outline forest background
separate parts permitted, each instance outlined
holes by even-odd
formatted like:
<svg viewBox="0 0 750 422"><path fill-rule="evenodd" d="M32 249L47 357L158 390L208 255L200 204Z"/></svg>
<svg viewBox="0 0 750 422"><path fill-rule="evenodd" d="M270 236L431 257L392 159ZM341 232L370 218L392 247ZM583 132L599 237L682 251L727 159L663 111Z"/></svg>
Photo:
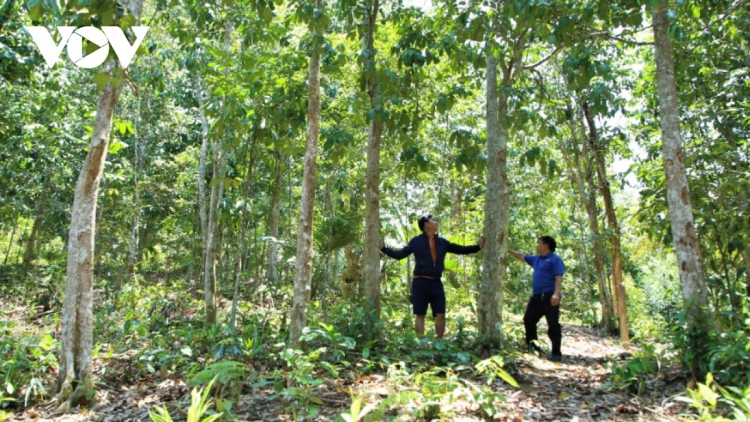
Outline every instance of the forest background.
<svg viewBox="0 0 750 422"><path fill-rule="evenodd" d="M216 405L206 411L236 418L241 394L269 387L276 392L263 400L285 402L279 417L316 418L325 405L313 387L370 374L386 374L385 381L423 387L415 395L389 395L370 416L401 410L412 417L429 418L451 387L426 381L446 378L446 364L457 376L454 387L482 380L473 394L475 413L491 417L501 411L499 387L523 377L523 330L519 319L531 290L531 269L506 259L508 248L533 254L537 236L552 235L566 264L562 320L609 337L627 351L609 360L600 388L613 388L636 396L668 366L683 373L683 416L707 418L750 415L750 221L748 217L750 105L750 6L746 0L485 1L449 0L419 5L395 1L220 1L4 0L0 5L0 281L3 307L0 322L0 419L55 399L55 413L80 411L101 397L102 384L129 385L156 375L189 380L188 387L212 385ZM415 337L407 299L413 262L388 260L378 252L379 239L399 248L418 232L416 219L427 212L438 216L441 234L457 244L474 244L484 235L488 244L479 255L447 259L448 340ZM81 70L64 55L49 69L24 26L46 26L58 43L57 26L120 26L132 43L135 25L150 28L132 63L125 69L111 51L105 66ZM397 363L424 346L424 364L407 368ZM367 395L353 392L345 400L349 419ZM98 47L85 41L87 54Z"/></svg>

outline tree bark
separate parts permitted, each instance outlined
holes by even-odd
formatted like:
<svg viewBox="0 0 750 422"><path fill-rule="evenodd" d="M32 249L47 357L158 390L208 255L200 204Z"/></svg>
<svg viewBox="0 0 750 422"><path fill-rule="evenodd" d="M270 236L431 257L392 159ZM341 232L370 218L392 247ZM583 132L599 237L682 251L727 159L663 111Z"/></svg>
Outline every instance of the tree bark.
<svg viewBox="0 0 750 422"><path fill-rule="evenodd" d="M502 127L499 120L507 114L507 95L504 88L498 97L497 70L498 66L492 51L489 47L486 54L487 71L486 76L487 138L487 194L485 208L484 226L486 241L484 249L482 279L478 308L479 333L489 345L499 345L502 341L502 309L503 305L505 273L507 266L507 229L509 205L509 189L506 170L507 158L507 130ZM511 86L512 67L504 68L502 88Z"/></svg>
<svg viewBox="0 0 750 422"><path fill-rule="evenodd" d="M702 259L696 232L690 197L690 192L683 157L682 142L679 124L679 115L673 57L672 44L668 34L669 23L667 15L668 0L661 0L660 9L652 11L660 117L662 133L662 154L667 187L667 197L670 216L674 248L676 255L683 295L687 312L689 326L702 332L706 323L706 314L704 308L707 303L707 289L703 269ZM702 347L701 343L694 346Z"/></svg>
<svg viewBox="0 0 750 422"><path fill-rule="evenodd" d="M290 348L299 349L303 346L300 340L303 330L307 324L311 287L313 244L313 229L312 222L314 210L316 173L321 105L320 82L320 53L318 47L313 47L308 78L308 105L306 135L306 147L304 161L303 183L300 204L300 215L298 225L297 246L293 300L290 323ZM316 0L316 5L320 10L323 6L323 0ZM316 34L313 29L313 39Z"/></svg>
<svg viewBox="0 0 750 422"><path fill-rule="evenodd" d="M279 153L274 180L273 196L272 196L270 220L268 236L274 238L270 243L268 250L268 261L266 273L266 280L272 285L277 284L277 273L276 268L278 257L278 244L277 239L279 235L280 204L281 198L281 192L283 177L283 167L285 163L285 158Z"/></svg>
<svg viewBox="0 0 750 422"><path fill-rule="evenodd" d="M593 154L600 190L604 200L608 226L612 232L611 242L612 252L612 278L613 290L617 292L615 296L620 328L620 337L623 344L629 347L629 335L626 294L623 281L621 250L621 233L615 210L605 166L604 153L604 147L601 143L595 123L589 109L588 104L584 101L582 105L584 116L589 128L589 150Z"/></svg>
<svg viewBox="0 0 750 422"><path fill-rule="evenodd" d="M365 239L364 252L366 305L370 338L377 335L376 328L379 324L380 318L381 299L380 282L380 229L379 204L380 146L383 123L378 116L373 116L369 126L367 158L365 211ZM365 18L367 26L367 30L363 37L364 70L366 77L366 87L370 102L371 110L375 110L379 104L378 93L379 84L376 78L376 71L375 50L373 45L379 6L379 1L375 0L371 10L368 6Z"/></svg>

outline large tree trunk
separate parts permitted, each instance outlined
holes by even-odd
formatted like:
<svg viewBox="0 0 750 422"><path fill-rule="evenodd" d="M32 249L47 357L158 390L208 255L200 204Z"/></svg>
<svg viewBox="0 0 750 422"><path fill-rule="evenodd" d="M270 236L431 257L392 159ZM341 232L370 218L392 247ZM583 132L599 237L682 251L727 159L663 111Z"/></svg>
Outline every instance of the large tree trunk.
<svg viewBox="0 0 750 422"><path fill-rule="evenodd" d="M660 117L662 133L662 154L667 187L667 195L673 239L673 245L676 255L684 300L690 327L702 331L706 322L704 307L707 303L707 289L704 277L701 254L696 234L689 189L683 157L682 142L679 125L679 115L672 46L668 33L669 23L667 15L668 1L662 0L660 9L652 11Z"/></svg>
<svg viewBox="0 0 750 422"><path fill-rule="evenodd" d="M604 200L606 214L608 222L608 226L612 232L611 240L613 269L612 270L612 283L616 301L617 313L619 320L621 341L625 346L629 346L629 335L626 294L623 281L621 250L621 234L615 211L609 183L606 173L603 146L600 141L593 117L590 112L588 105L584 100L582 107L586 121L589 127L589 150L593 154L599 186Z"/></svg>
<svg viewBox="0 0 750 422"><path fill-rule="evenodd" d="M60 411L68 411L71 402L89 401L94 398L90 393L95 392L92 368L92 319L93 269L97 197L101 176L104 168L115 108L124 84L120 83L116 88L110 83L99 94L92 137L89 149L76 185L68 241L68 258L67 263L65 301L62 315L61 346L57 385L59 389L58 400ZM129 11L139 20L142 8L142 0L131 0L127 6ZM111 70L118 62L110 62L107 66Z"/></svg>
<svg viewBox="0 0 750 422"><path fill-rule="evenodd" d="M498 99L497 63L491 49L488 49L486 58L487 66L486 82L487 132L487 171L485 215L484 226L486 241L484 249L482 279L478 310L479 334L491 345L499 345L502 341L502 314L505 272L507 267L507 228L509 205L509 189L506 170L507 158L507 130L500 125L500 116L504 117L507 112L507 96L503 89ZM506 67L503 76L503 88L511 84L512 70Z"/></svg>
<svg viewBox="0 0 750 422"><path fill-rule="evenodd" d="M378 117L373 116L369 128L367 155L365 216L365 237L364 254L366 305L368 312L368 321L370 338L377 335L374 328L378 325L380 318L380 254L379 245L380 241L379 196L380 142L383 126L382 120ZM370 99L370 106L373 111L378 105L378 83L376 76L375 50L373 46L376 21L378 13L379 1L375 0L371 10L368 6L365 18L368 28L363 37L364 65L364 70L367 80L367 92Z"/></svg>
<svg viewBox="0 0 750 422"><path fill-rule="evenodd" d="M594 265L602 308L602 314L600 326L607 334L614 328L614 311L612 301L607 284L604 268L604 260L598 225L598 213L591 170L589 165L590 159L586 159L583 163L577 158L579 154L579 146L577 140L577 130L573 121L571 112L571 119L569 123L573 141L574 155L571 157L564 143L561 142L563 155L569 169L571 176L577 187L580 201L585 210L587 216L589 231L592 238L594 261ZM589 194L587 198L583 174L586 174L586 179L590 188ZM584 153L588 157L586 144L584 141ZM581 165L586 165L585 169L581 169Z"/></svg>
<svg viewBox="0 0 750 422"><path fill-rule="evenodd" d="M316 172L321 104L320 87L320 53L318 47L314 47L311 57L308 81L308 106L306 136L306 149L304 159L303 183L300 204L300 214L298 228L293 301L290 323L290 347L299 350L302 346L300 338L307 322L311 288L313 245L313 228L312 224L314 208ZM315 0L318 8L323 8L322 0Z"/></svg>
<svg viewBox="0 0 750 422"><path fill-rule="evenodd" d="M281 198L281 192L283 177L283 167L286 159L281 155L279 155L275 175L271 206L270 220L268 236L274 238L269 245L268 260L266 274L266 278L267 282L274 286L277 282L277 273L276 268L278 257L278 244L277 239L279 235L280 204Z"/></svg>

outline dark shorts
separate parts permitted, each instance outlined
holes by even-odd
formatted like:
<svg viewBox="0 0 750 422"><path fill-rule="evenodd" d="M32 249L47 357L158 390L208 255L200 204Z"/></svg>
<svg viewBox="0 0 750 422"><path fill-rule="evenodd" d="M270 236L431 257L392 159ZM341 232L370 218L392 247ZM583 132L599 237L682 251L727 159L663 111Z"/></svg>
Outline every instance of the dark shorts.
<svg viewBox="0 0 750 422"><path fill-rule="evenodd" d="M442 281L438 279L413 278L412 292L410 296L410 300L413 306L413 313L416 315L425 315L427 311L428 305L431 307L433 315L446 313L446 302L444 289Z"/></svg>

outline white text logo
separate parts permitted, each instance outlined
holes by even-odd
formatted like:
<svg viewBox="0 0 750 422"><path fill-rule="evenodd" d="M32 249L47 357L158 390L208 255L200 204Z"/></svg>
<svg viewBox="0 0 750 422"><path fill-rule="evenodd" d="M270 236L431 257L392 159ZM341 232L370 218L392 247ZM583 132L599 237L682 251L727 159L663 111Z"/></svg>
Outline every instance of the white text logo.
<svg viewBox="0 0 750 422"><path fill-rule="evenodd" d="M47 29L39 26L27 26L23 28L31 35L45 60L48 68L54 66L66 44L69 58L80 68L93 68L103 64L109 53L109 46L111 45L120 62L122 68L127 68L150 27L140 26L135 26L131 28L136 37L135 43L131 45L125 36L121 28L114 26L104 26L99 29L93 26L77 28L70 26L62 26L57 28L61 38L60 42L56 45ZM83 58L83 38L100 47Z"/></svg>

